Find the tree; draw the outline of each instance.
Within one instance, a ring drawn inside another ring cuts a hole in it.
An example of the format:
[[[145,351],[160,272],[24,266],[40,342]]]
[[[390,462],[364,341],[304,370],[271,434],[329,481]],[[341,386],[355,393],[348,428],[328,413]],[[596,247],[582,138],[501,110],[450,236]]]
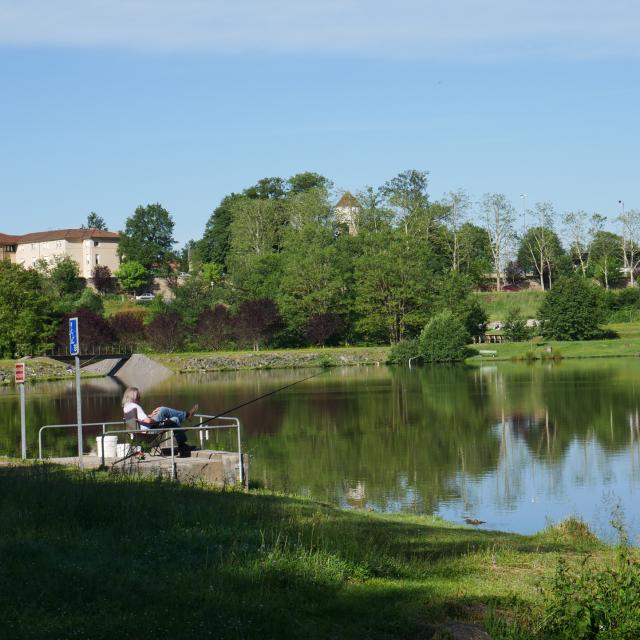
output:
[[[103,217],[92,211],[88,214],[87,219],[86,225],[83,224],[81,228],[85,229],[107,230],[107,226],[105,221]]]
[[[169,212],[158,203],[150,204],[145,207],[140,206],[135,210],[134,214],[127,219],[124,232],[121,233],[118,251],[121,258],[125,262],[134,260],[156,275],[166,275],[170,270],[169,263],[176,258],[173,248],[175,242],[173,238],[174,222]]]
[[[222,268],[226,266],[227,255],[230,249],[231,235],[231,225],[233,218],[234,203],[244,196],[233,193],[224,197],[218,207],[213,211],[206,224],[203,237],[198,243],[198,248],[200,257],[204,263],[214,263],[219,264]]]
[[[69,313],[65,314],[59,322],[55,337],[55,342],[60,348],[69,349],[69,317],[77,317],[78,321],[80,342],[80,352],[89,351],[94,345],[110,345],[113,341],[114,335],[110,324],[98,313],[89,309],[81,308]]]
[[[268,299],[259,299],[255,300],[247,300],[241,303],[236,318],[236,330],[240,340],[252,344],[254,351],[258,351],[261,344],[267,343],[281,324],[281,318],[277,307],[273,301]]]
[[[152,348],[161,352],[173,352],[180,348],[183,342],[185,334],[185,329],[184,324],[179,314],[170,310],[163,313],[159,313],[145,328],[145,332],[148,340]]]
[[[600,218],[597,214],[593,214],[591,218],[591,228],[589,225],[587,213],[581,210],[568,212],[563,217],[563,222],[565,229],[565,233],[569,240],[569,252],[573,259],[579,262],[583,277],[586,277],[590,263],[591,243],[594,233],[598,230],[602,228]]]
[[[205,349],[220,349],[228,345],[233,340],[233,319],[227,307],[222,304],[217,304],[212,308],[208,308],[202,311],[198,319],[197,326],[198,343]]]
[[[635,274],[636,270],[640,264],[640,210],[632,209],[621,214],[618,219],[622,226],[622,241],[623,261],[628,273],[630,286],[635,286]]]
[[[106,265],[95,265],[92,271],[92,279],[95,289],[101,293],[108,293],[112,291],[113,287],[113,277],[110,268]]]
[[[323,176],[314,172],[303,172],[290,177],[287,182],[289,187],[289,191],[292,195],[306,192],[314,189],[318,189],[326,192],[332,187],[331,182]]]
[[[382,189],[375,189],[370,186],[366,186],[363,190],[357,194],[357,200],[361,206],[360,211],[358,216],[360,229],[371,232],[376,232],[390,228],[394,216],[393,211],[384,206],[384,197],[382,193]]]
[[[482,214],[485,228],[489,236],[492,259],[496,282],[496,290],[501,291],[502,272],[506,263],[506,258],[514,236],[513,224],[515,216],[515,211],[512,205],[503,194],[495,193],[486,193],[483,199],[482,206]]]
[[[434,315],[430,320],[421,333],[419,341],[421,354],[427,362],[448,362],[464,360],[467,350],[468,334],[461,320],[450,311],[446,310]]]
[[[254,199],[283,199],[287,193],[285,181],[281,178],[277,177],[272,177],[270,178],[264,178],[258,181],[255,185],[244,190],[243,194],[248,197]]]
[[[25,269],[20,265],[0,260],[0,356],[7,358],[31,354],[50,341],[53,332],[51,299],[42,275],[35,270]]]
[[[118,343],[134,348],[144,340],[145,336],[145,330],[142,318],[143,314],[139,312],[134,312],[129,311],[125,312],[118,312],[111,317],[109,323],[116,339]]]
[[[620,248],[623,239],[616,234],[606,231],[597,231],[592,241],[590,250],[592,267],[595,277],[599,279],[605,287],[607,289],[621,278],[621,268],[623,263]]]
[[[564,253],[561,243],[557,235],[552,229],[545,227],[532,227],[527,230],[522,238],[518,251],[518,263],[526,273],[533,272],[539,277],[540,285],[543,290],[552,286],[552,274],[559,259]]]
[[[80,278],[79,266],[75,260],[68,256],[66,256],[57,261],[50,273],[51,281],[59,295],[78,294],[85,286],[84,280]]]
[[[593,339],[601,333],[600,324],[604,321],[605,317],[600,290],[593,284],[581,277],[575,275],[568,277],[561,277],[546,295],[539,311],[539,317],[542,323],[542,332],[545,337],[557,340],[582,340]]]
[[[459,271],[469,276],[476,285],[482,283],[485,275],[491,270],[492,261],[491,242],[490,237],[486,230],[468,222],[461,225],[458,235],[458,249],[459,253],[458,264]]]
[[[418,222],[429,209],[429,198],[427,190],[428,182],[428,171],[408,170],[400,173],[395,177],[384,184],[381,190],[389,205],[398,212],[398,221],[403,226],[405,233],[409,234],[409,227]],[[428,238],[430,226],[429,222],[426,226],[426,233]]]
[[[118,279],[123,290],[134,294],[142,288],[148,285],[150,278],[149,271],[140,263],[134,260],[123,262],[115,275]]]
[[[431,302],[430,283],[433,279],[433,273],[429,268],[429,248],[417,238],[412,236],[407,237],[402,230],[389,230],[371,234],[361,234],[362,254],[356,257],[354,278],[355,296],[354,306],[358,316],[356,327],[368,340],[388,340],[391,344],[416,334],[426,323]]]
[[[452,191],[445,195],[444,203],[447,207],[447,212],[444,218],[450,231],[451,239],[449,245],[451,257],[451,269],[456,272],[460,270],[460,230],[465,220],[471,205],[470,199],[467,193],[461,189],[456,191]]]
[[[317,344],[324,347],[326,343],[334,339],[338,338],[345,325],[339,315],[335,313],[323,313],[310,317],[306,325],[305,334],[308,341],[312,344]]]

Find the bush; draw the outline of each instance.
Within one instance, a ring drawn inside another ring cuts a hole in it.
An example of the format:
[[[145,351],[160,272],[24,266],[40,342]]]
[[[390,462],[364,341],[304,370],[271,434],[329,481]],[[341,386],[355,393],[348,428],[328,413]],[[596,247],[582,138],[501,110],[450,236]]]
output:
[[[102,299],[99,295],[89,288],[85,288],[78,299],[75,302],[74,306],[78,309],[87,309],[99,314],[103,313],[104,307]]]
[[[233,341],[233,320],[226,306],[218,303],[215,307],[203,310],[197,319],[197,341],[200,346],[206,349],[220,349],[228,345]]]
[[[110,324],[113,332],[118,343],[134,347],[144,340],[145,336],[145,330],[142,318],[142,314],[138,312],[118,312],[110,320]]]
[[[434,315],[422,331],[419,339],[421,355],[429,362],[447,362],[464,360],[468,351],[466,347],[469,335],[462,321],[450,311],[443,311]]]
[[[255,299],[242,302],[236,317],[236,331],[239,340],[252,345],[254,350],[258,350],[261,343],[268,342],[278,328],[281,326],[282,320],[276,304],[271,299]]]
[[[522,315],[519,308],[516,307],[509,310],[508,314],[503,327],[503,332],[507,339],[513,342],[520,342],[525,341],[530,337],[531,331],[526,325],[526,321]]]
[[[97,291],[101,293],[111,293],[114,289],[114,281],[112,273],[108,266],[104,265],[96,265],[92,272],[92,276],[93,284]]]
[[[416,357],[421,357],[421,348],[418,338],[413,338],[415,339],[402,340],[392,346],[387,361],[390,364],[408,364],[409,360]]]
[[[69,318],[73,317],[77,317],[78,321],[80,344],[80,353],[91,350],[94,346],[112,344],[114,336],[113,330],[110,325],[102,316],[95,312],[88,309],[81,308],[76,311],[65,314],[61,320],[55,336],[55,342],[58,347],[68,349],[69,345]]]
[[[159,314],[146,326],[145,331],[148,340],[151,347],[157,351],[170,352],[175,351],[180,348],[183,343],[185,334],[185,327],[180,315],[172,311],[166,311],[168,312]]]
[[[328,342],[335,342],[340,336],[344,328],[344,324],[340,316],[334,313],[323,313],[312,316],[306,324],[305,335],[310,344],[320,345],[323,346]]]
[[[547,338],[558,340],[581,340],[592,339],[600,336],[602,332],[600,325],[604,320],[605,316],[601,290],[581,277],[577,276],[560,278],[546,296],[540,308],[539,316],[542,323],[542,334]]]

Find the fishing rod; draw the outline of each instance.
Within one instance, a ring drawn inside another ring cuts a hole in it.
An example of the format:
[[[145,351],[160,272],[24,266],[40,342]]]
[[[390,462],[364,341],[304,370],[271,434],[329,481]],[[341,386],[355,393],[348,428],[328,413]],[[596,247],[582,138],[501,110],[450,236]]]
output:
[[[236,410],[277,393],[283,390],[294,386],[303,382],[319,376],[325,373],[327,369],[324,370],[312,375],[296,381],[274,390],[248,401],[242,403],[236,406],[226,409],[222,412],[198,424],[198,427],[208,423],[229,413]]]

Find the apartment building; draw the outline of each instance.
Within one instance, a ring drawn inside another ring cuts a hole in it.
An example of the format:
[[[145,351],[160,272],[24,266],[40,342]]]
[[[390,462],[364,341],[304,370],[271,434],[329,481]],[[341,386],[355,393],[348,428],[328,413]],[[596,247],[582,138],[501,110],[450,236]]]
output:
[[[70,257],[78,263],[81,277],[90,278],[94,267],[98,265],[105,265],[114,273],[119,267],[120,263],[117,251],[119,239],[119,233],[94,229],[62,229],[15,236],[0,233],[0,259],[18,263],[28,268],[35,266],[40,260],[50,265],[65,257]]]

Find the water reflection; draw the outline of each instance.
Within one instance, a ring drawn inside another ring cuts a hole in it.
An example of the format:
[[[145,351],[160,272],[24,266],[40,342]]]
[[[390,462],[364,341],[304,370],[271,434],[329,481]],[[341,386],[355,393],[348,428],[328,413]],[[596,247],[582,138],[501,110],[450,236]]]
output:
[[[468,515],[487,521],[487,526],[523,532],[539,530],[550,519],[557,520],[572,514],[582,515],[604,534],[613,504],[621,503],[633,535],[640,533],[635,507],[640,485],[640,361],[631,358],[538,365],[496,364],[475,368],[441,366],[411,370],[380,367],[335,369],[240,410],[246,447],[252,453],[251,479],[267,487],[311,496],[351,508],[436,513],[459,522]],[[146,393],[144,400],[148,407],[164,404],[187,407],[197,399],[203,412],[213,414],[306,376],[299,371],[263,371],[174,376]],[[75,421],[75,395],[71,383],[45,383],[29,388],[29,450],[33,451],[38,425]],[[91,380],[83,385],[83,414],[87,421],[118,419],[121,387],[112,380]],[[16,394],[11,388],[0,391],[0,452],[19,452],[19,413]],[[75,435],[58,433],[46,442],[50,455],[73,450]],[[225,446],[223,435],[215,446]]]

